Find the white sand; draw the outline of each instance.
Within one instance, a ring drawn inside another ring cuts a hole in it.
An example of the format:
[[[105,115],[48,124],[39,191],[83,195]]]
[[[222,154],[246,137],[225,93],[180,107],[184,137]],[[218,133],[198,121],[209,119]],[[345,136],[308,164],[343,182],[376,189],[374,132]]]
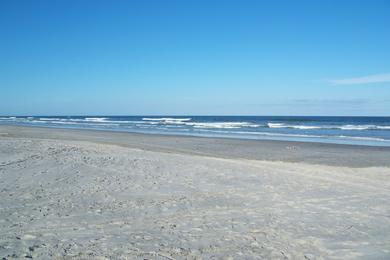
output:
[[[146,151],[112,145],[76,141],[11,138],[2,134],[0,141],[0,256],[7,259],[31,257],[39,259],[51,259],[56,257],[134,259],[208,259],[212,258],[257,259],[390,259],[390,169],[385,167],[353,168],[299,163],[273,162],[238,159],[225,159],[176,153]]]

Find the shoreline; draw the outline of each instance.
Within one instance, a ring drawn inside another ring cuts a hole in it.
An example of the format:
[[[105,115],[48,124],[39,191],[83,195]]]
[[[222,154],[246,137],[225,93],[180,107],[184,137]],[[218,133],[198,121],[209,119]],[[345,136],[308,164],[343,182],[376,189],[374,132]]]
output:
[[[15,126],[38,127],[66,129],[91,130],[148,134],[173,135],[200,137],[235,139],[244,140],[260,140],[305,142],[339,144],[369,146],[390,147],[390,132],[383,130],[388,129],[388,121],[383,116],[376,120],[372,117],[356,117],[353,121],[351,116],[340,121],[340,117],[291,117],[297,122],[291,123],[289,117],[257,116],[238,117],[234,116],[217,116],[218,120],[212,117],[194,116],[167,117],[159,116],[152,116],[148,117],[138,116],[41,116],[24,117],[0,117],[0,124]],[[306,123],[307,120],[316,123]]]
[[[98,130],[55,128],[27,126],[22,126],[0,125],[0,137],[46,139],[81,141],[86,141],[96,143],[118,145],[124,147],[136,148],[144,150],[172,153],[191,154],[232,159],[242,159],[268,161],[279,161],[325,165],[334,166],[342,166],[355,168],[368,167],[390,167],[390,147],[339,144],[307,142],[270,140],[259,140],[239,139],[215,137],[202,137],[174,135],[123,132]]]
[[[9,127],[0,127],[0,258],[13,259],[31,258],[36,259],[68,258],[81,259],[93,258],[106,259],[258,259],[357,259],[389,259],[390,220],[388,216],[390,195],[390,168],[381,166],[380,158],[388,155],[388,149],[297,143],[252,141],[164,136],[73,130]],[[319,165],[330,162],[344,166]],[[361,165],[370,168],[355,168]],[[346,166],[353,163],[354,168]]]

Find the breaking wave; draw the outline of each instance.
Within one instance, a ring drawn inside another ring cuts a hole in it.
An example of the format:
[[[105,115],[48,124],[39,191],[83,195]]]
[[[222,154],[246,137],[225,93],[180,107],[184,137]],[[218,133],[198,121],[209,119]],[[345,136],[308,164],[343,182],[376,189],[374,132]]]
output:
[[[161,133],[195,135],[212,136],[217,136],[248,139],[295,140],[309,141],[320,140],[342,143],[370,144],[390,146],[390,118],[365,118],[315,117],[311,118],[289,117],[246,117],[212,116],[208,117],[200,116],[185,117],[165,116],[152,116],[148,117],[136,116],[22,116],[0,116],[0,124],[21,125],[86,129],[94,129],[149,133]]]
[[[189,121],[192,119],[190,118],[142,118],[142,120],[147,121],[170,121],[174,122],[178,121],[177,122]]]
[[[390,130],[390,126],[374,125],[322,125],[315,126],[311,125],[292,125],[281,123],[267,123],[267,127],[270,128],[284,128],[299,129],[303,130],[320,129],[330,129],[349,130]]]

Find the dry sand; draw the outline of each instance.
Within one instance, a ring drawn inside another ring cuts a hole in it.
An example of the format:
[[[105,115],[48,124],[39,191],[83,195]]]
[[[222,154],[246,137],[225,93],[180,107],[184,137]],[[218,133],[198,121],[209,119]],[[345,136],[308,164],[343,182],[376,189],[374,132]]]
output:
[[[390,259],[390,170],[385,159],[390,149],[378,148],[279,142],[240,141],[217,139],[168,137],[112,133],[0,126],[0,256],[6,259],[21,258],[51,259],[56,258],[84,259],[88,258],[139,259],[333,259]],[[247,144],[257,153],[258,146],[267,145],[273,158],[261,160],[253,158]],[[220,146],[236,148],[231,153],[216,149]],[[305,161],[305,153],[310,152],[314,155]],[[325,158],[322,162],[317,163],[318,158]],[[343,163],[343,156],[350,158]]]

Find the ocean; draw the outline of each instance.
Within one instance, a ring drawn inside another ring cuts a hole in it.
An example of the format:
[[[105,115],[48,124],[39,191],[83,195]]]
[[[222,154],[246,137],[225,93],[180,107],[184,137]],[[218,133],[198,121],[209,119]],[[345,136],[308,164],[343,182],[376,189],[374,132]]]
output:
[[[382,146],[390,146],[390,117],[324,117],[302,116],[40,116],[10,117],[0,117],[0,124],[62,128],[85,129],[131,132],[157,134],[167,134],[212,137],[220,137],[246,139],[279,140],[315,142]]]

